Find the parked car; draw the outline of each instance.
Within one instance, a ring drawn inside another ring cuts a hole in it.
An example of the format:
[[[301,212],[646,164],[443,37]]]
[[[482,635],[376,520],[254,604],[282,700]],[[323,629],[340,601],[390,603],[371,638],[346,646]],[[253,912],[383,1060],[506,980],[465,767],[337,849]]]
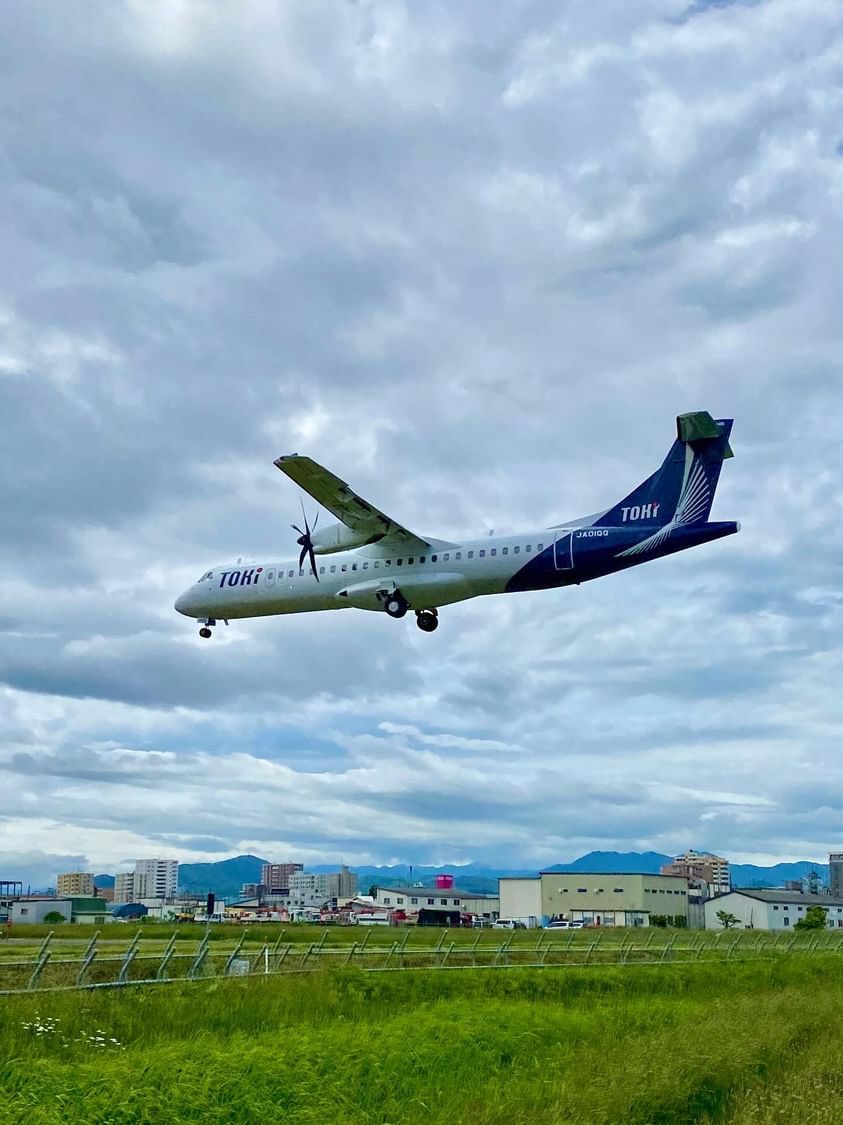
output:
[[[572,929],[579,929],[585,927],[585,923],[580,920],[571,921],[565,920],[556,920],[548,923],[544,928],[549,930]]]
[[[517,919],[500,918],[493,922],[491,928],[496,929],[503,929],[512,930],[526,927],[525,923]]]

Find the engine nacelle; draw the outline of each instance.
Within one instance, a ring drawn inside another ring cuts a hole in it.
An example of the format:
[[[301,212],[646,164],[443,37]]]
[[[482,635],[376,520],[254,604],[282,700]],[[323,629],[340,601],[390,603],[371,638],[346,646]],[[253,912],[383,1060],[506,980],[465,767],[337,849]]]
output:
[[[383,537],[383,533],[379,532],[373,534],[354,531],[340,522],[315,531],[312,536],[313,549],[316,555],[328,554],[356,548],[376,542]]]

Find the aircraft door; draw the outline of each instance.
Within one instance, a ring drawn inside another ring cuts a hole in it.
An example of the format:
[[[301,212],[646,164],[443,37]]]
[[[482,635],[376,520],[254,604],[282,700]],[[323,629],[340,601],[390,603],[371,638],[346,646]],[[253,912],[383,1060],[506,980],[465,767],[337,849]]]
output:
[[[555,569],[565,571],[573,569],[573,531],[557,531],[554,544],[554,563]]]

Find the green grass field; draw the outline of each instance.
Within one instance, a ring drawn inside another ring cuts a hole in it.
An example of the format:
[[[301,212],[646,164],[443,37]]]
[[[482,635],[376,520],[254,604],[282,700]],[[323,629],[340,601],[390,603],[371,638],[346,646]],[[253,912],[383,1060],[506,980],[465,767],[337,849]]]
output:
[[[655,1125],[677,1122],[839,1123],[843,1118],[839,1050],[843,1037],[843,961],[837,953],[793,953],[763,960],[611,967],[363,973],[350,968],[295,976],[221,980],[101,992],[62,992],[4,997],[0,1002],[3,1109],[13,1122],[148,1123],[289,1121],[299,1125],[330,1121],[357,1123],[559,1123]]]

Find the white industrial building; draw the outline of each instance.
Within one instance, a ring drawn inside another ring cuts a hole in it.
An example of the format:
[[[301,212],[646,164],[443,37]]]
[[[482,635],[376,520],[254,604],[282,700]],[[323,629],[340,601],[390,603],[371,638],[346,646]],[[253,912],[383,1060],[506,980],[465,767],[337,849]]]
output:
[[[440,914],[444,916],[471,914],[490,921],[496,920],[500,912],[500,901],[498,896],[462,891],[455,887],[435,887],[415,886],[409,887],[375,886],[374,903],[376,907],[403,911],[408,915],[424,912]]]
[[[627,873],[594,873],[549,871],[530,877],[503,877],[499,880],[501,917],[526,921],[535,918],[542,926],[554,918],[603,926],[649,926],[652,915],[667,918],[670,925],[689,925],[689,889],[687,879],[671,875]]]
[[[725,912],[738,918],[737,928],[779,931],[792,930],[798,920],[804,918],[810,906],[822,906],[826,911],[826,921],[828,929],[843,929],[843,898],[826,895],[801,893],[797,891],[742,888],[707,900],[704,905],[706,929],[723,930],[723,924],[717,916],[718,912]]]

